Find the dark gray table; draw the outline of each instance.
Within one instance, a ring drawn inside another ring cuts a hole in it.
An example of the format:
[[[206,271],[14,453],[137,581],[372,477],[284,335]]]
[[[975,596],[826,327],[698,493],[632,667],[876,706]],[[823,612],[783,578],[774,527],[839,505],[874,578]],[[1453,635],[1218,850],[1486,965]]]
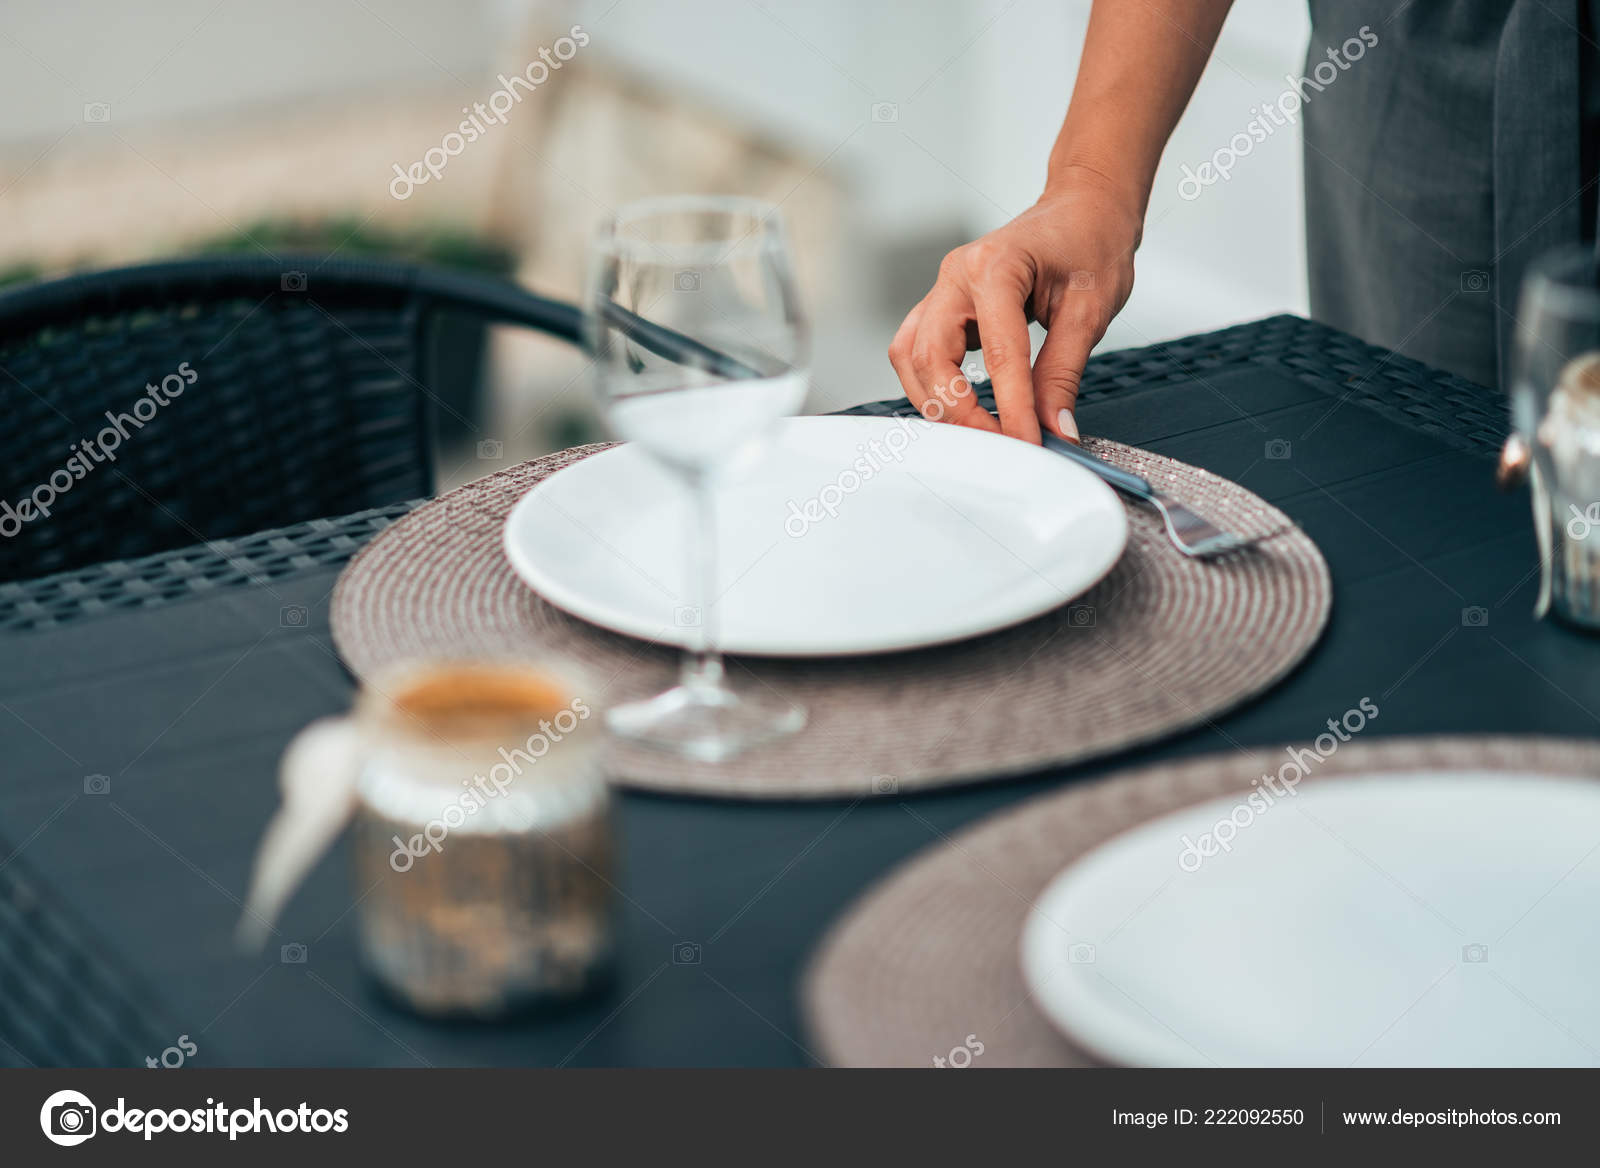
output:
[[[1382,708],[1366,735],[1509,731],[1594,736],[1600,723],[1600,643],[1532,616],[1536,557],[1525,494],[1497,495],[1491,473],[1505,412],[1496,395],[1296,318],[1279,317],[1204,337],[1096,358],[1085,386],[1082,427],[1197,464],[1245,484],[1289,513],[1324,549],[1337,590],[1330,630],[1308,662],[1268,696],[1199,732],[1090,766],[897,802],[751,805],[624,794],[620,802],[625,892],[621,957],[614,990],[577,1007],[506,1026],[430,1025],[390,1008],[362,978],[342,853],[326,859],[291,906],[282,934],[308,947],[305,963],[239,956],[229,945],[253,848],[275,800],[275,765],[284,745],[308,720],[346,708],[353,686],[330,646],[326,600],[343,560],[403,507],[21,585],[0,585],[0,760],[0,988],[0,1062],[140,1061],[189,1035],[195,1065],[794,1064],[810,1060],[796,1007],[796,982],[806,957],[832,919],[879,876],[944,833],[1045,790],[1160,758],[1308,739],[1366,695]],[[680,941],[700,946],[698,964],[673,962]]]

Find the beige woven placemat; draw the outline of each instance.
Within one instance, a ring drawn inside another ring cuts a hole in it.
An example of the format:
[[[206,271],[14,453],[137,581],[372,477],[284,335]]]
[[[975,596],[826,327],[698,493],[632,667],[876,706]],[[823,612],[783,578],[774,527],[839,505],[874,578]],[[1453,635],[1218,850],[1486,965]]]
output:
[[[803,979],[803,1009],[815,1049],[829,1063],[842,1066],[928,1066],[973,1034],[985,1047],[974,1067],[1096,1066],[1095,1059],[1060,1035],[1033,1004],[1020,971],[1019,947],[1025,919],[1038,895],[1065,867],[1099,844],[1154,817],[1213,798],[1250,792],[1250,782],[1285,761],[1280,748],[1227,753],[1115,776],[1036,798],[977,824],[909,861],[864,895],[829,932]],[[1323,782],[1360,774],[1445,768],[1600,777],[1600,742],[1543,738],[1439,737],[1350,742],[1321,763],[1306,782]]]
[[[1311,650],[1326,622],[1332,593],[1327,568],[1315,545],[1278,510],[1241,487],[1197,468],[1118,444],[1091,440],[1090,448],[1243,535],[1271,534],[1255,551],[1203,564],[1176,553],[1150,508],[1130,506],[1128,551],[1106,579],[1080,600],[1016,627],[953,645],[881,656],[821,660],[733,659],[729,671],[734,686],[764,686],[808,708],[809,721],[803,732],[725,764],[703,764],[614,744],[609,765],[620,782],[637,787],[739,798],[867,797],[1012,775],[1099,756],[1203,723],[1273,685]],[[482,654],[557,655],[572,659],[603,687],[591,703],[614,704],[655,693],[672,683],[678,652],[600,629],[547,604],[514,573],[501,547],[502,526],[513,505],[539,480],[604,446],[569,450],[486,477],[442,496],[386,529],[345,568],[333,595],[331,621],[338,650],[358,677],[404,659]]]

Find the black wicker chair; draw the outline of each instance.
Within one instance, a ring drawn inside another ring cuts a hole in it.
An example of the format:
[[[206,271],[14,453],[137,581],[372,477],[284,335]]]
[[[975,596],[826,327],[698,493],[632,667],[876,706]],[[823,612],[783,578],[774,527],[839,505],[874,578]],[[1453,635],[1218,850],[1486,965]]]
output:
[[[0,580],[28,578],[428,495],[432,489],[433,339],[441,311],[524,325],[578,344],[581,324],[577,307],[541,297],[508,282],[408,264],[286,256],[256,259],[202,258],[84,274],[0,293]]]

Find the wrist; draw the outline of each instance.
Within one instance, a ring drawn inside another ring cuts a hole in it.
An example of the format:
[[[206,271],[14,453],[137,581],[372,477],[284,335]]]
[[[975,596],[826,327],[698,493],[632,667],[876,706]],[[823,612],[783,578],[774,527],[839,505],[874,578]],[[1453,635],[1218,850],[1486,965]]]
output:
[[[1141,239],[1150,185],[1118,174],[1115,170],[1081,158],[1060,160],[1052,159],[1045,187],[1037,202],[1042,205],[1070,196],[1074,198],[1089,194],[1121,212],[1131,247],[1137,247]]]

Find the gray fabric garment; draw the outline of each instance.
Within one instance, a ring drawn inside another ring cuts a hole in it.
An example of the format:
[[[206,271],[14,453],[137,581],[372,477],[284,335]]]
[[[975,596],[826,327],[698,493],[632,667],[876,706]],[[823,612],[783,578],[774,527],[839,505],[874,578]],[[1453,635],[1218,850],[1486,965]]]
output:
[[[1418,0],[1400,7],[1391,0],[1311,0],[1313,31],[1307,61],[1308,73],[1367,27],[1377,41],[1318,92],[1309,88],[1303,112],[1308,262],[1313,317],[1359,336],[1491,386],[1508,382],[1512,327],[1522,275],[1531,257],[1556,244],[1592,237],[1594,225],[1585,221],[1583,133],[1600,113],[1600,94],[1594,93],[1593,45],[1579,31],[1579,6],[1596,0]],[[1590,54],[1580,77],[1580,53]]]
[[[1584,194],[1580,202],[1580,224],[1585,241],[1593,243],[1600,228],[1600,30],[1600,0],[1587,0],[1579,6],[1580,76],[1581,106],[1580,157]]]

